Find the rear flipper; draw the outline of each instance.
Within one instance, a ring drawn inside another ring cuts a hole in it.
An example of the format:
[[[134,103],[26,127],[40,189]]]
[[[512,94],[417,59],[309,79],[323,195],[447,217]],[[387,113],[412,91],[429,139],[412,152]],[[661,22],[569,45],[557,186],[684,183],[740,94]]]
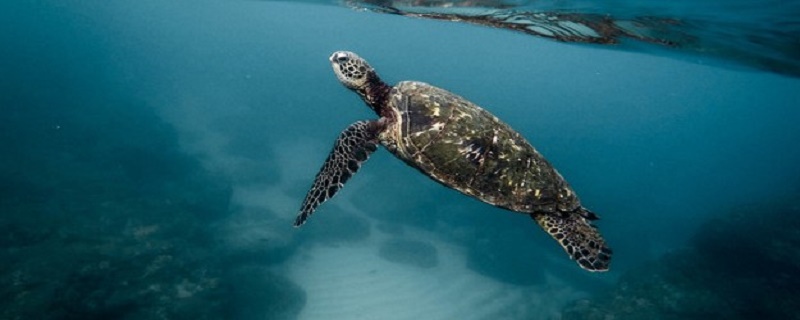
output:
[[[612,250],[606,246],[606,244],[596,227],[591,224],[587,218],[592,219],[597,217],[592,213],[582,207],[572,212],[564,213],[562,217],[555,214],[535,213],[530,216],[563,247],[573,260],[574,260],[584,269],[591,271],[608,271]]]
[[[382,124],[378,121],[360,121],[350,125],[340,134],[324,164],[316,176],[314,183],[308,192],[294,223],[295,228],[301,226],[317,207],[335,195],[354,174],[377,148],[378,141],[377,136]]]

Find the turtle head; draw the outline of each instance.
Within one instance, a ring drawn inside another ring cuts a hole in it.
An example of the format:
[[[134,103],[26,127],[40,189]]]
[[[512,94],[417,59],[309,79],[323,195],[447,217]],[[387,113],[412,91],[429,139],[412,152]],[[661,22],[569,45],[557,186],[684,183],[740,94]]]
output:
[[[371,82],[378,79],[377,75],[372,67],[362,58],[353,52],[345,51],[337,51],[332,54],[329,59],[332,65],[333,70],[340,82],[348,88],[357,91],[366,89],[367,86],[371,85]]]

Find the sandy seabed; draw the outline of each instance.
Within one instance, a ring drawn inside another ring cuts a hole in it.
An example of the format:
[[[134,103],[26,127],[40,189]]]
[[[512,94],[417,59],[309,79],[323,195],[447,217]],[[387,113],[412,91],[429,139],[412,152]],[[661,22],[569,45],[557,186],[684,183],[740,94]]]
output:
[[[481,275],[467,268],[464,250],[454,245],[438,240],[436,235],[424,231],[407,229],[404,236],[429,243],[437,249],[439,263],[435,267],[429,268],[391,262],[378,256],[379,246],[389,235],[373,230],[369,238],[364,241],[333,246],[315,246],[297,254],[284,264],[285,271],[289,278],[305,290],[307,295],[306,305],[300,313],[298,319],[498,319],[517,318],[534,315],[542,319],[558,319],[563,304],[585,295],[554,277],[547,274],[544,284],[533,286],[517,286],[503,283]]]

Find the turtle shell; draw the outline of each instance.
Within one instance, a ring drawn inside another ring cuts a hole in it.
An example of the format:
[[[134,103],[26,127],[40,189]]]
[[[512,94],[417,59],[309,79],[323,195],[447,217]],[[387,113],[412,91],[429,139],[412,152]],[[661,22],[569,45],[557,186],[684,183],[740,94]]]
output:
[[[391,92],[388,107],[394,114],[395,121],[381,136],[382,143],[398,157],[440,183],[490,204],[515,211],[528,213],[541,212],[572,211],[580,206],[578,199],[571,187],[543,156],[537,152],[527,140],[509,126],[487,111],[465,99],[448,91],[420,82],[405,81],[397,84]]]

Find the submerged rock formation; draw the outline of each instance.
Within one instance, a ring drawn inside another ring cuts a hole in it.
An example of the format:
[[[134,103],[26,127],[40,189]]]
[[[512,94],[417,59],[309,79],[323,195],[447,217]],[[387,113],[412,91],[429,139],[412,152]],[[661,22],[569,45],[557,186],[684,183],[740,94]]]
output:
[[[414,240],[396,239],[391,239],[382,243],[379,250],[379,256],[388,261],[423,268],[432,268],[437,266],[439,262],[437,248],[428,243]]]
[[[230,189],[226,181],[205,171],[197,160],[180,151],[175,133],[146,107],[124,103],[67,101],[60,96],[53,103],[19,102],[26,109],[0,119],[2,130],[15,133],[15,140],[1,139],[0,146],[9,162],[0,167],[0,269],[0,319],[222,319],[235,317],[239,319],[294,318],[305,303],[305,293],[287,279],[261,270],[244,269],[226,259],[227,248],[218,244],[209,226],[229,214]]]
[[[694,237],[691,246],[682,251],[667,255],[658,260],[624,275],[611,293],[599,295],[592,299],[578,301],[563,309],[563,319],[777,319],[792,319],[797,317],[796,313],[800,300],[797,290],[800,286],[800,209],[789,200],[785,205],[763,205],[737,210],[706,223]]]

